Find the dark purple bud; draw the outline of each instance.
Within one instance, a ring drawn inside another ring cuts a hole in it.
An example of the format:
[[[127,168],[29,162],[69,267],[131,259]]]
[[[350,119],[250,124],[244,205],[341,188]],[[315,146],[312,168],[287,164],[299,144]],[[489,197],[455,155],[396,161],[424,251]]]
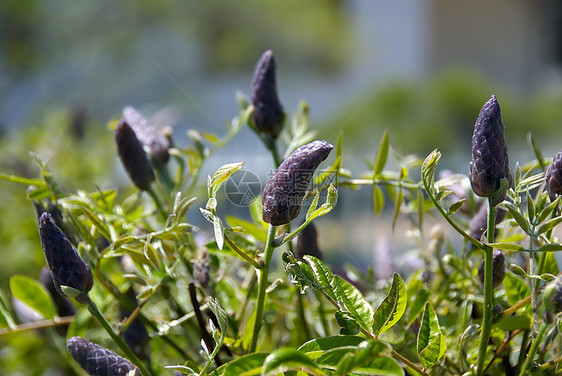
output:
[[[295,258],[302,259],[306,255],[310,255],[322,260],[323,256],[318,246],[317,236],[318,237],[316,226],[312,223],[309,223],[299,234],[297,238],[297,242],[294,250]]]
[[[552,163],[549,167],[546,173],[546,188],[552,201],[556,196],[562,194],[562,149],[554,158]]]
[[[298,148],[291,153],[276,170],[273,176],[266,185],[264,189],[262,199],[263,209],[262,216],[264,221],[276,226],[286,224],[290,222],[298,216],[301,208],[301,204],[311,179],[316,169],[322,161],[326,159],[333,147],[332,145],[325,141],[319,141],[317,140]]]
[[[505,178],[508,182],[508,187],[512,187],[512,177],[509,168],[509,159],[504,134],[504,127],[501,115],[501,111],[496,97],[492,96],[490,100],[483,106],[475,124],[472,142],[472,160],[469,165],[469,176],[473,191],[477,195],[483,197],[493,196],[492,205],[494,206],[503,201],[506,195],[507,191],[496,193],[500,190],[501,179]]]
[[[168,149],[171,147],[170,142],[166,136],[156,131],[142,114],[132,106],[128,106],[123,109],[123,121],[127,123],[132,128],[142,145],[147,147],[150,151],[151,157],[154,162],[163,164],[168,162],[170,157]]]
[[[57,309],[58,315],[62,317],[67,316],[73,316],[76,312],[76,308],[72,304],[65,296],[60,294],[57,290],[50,271],[48,268],[44,267],[41,270],[40,279],[41,283],[45,286],[51,295]]]
[[[146,191],[150,189],[151,183],[155,180],[155,176],[151,164],[143,147],[132,128],[126,122],[122,121],[118,125],[115,132],[116,141],[120,158],[132,181],[140,189]]]
[[[204,287],[209,285],[210,279],[210,261],[208,251],[206,247],[200,247],[197,252],[197,258],[194,263],[193,268],[193,275],[194,279],[198,282],[199,286]]]
[[[87,264],[83,261],[64,234],[56,224],[50,214],[45,212],[41,216],[39,220],[39,229],[42,248],[45,255],[48,266],[51,272],[54,284],[56,289],[60,294],[65,295],[60,286],[69,286],[86,294],[93,286],[93,277],[90,269]]]
[[[550,313],[555,314],[562,312],[562,277],[558,276],[557,278],[549,282],[546,286],[544,292],[543,299],[546,308]]]
[[[492,278],[493,282],[493,286],[496,287],[502,282],[505,276],[505,257],[502,251],[498,250],[493,250],[493,276]],[[484,260],[483,260],[478,270],[478,275],[481,283],[484,283],[485,277],[485,264]]]
[[[67,348],[70,354],[83,369],[91,376],[140,376],[140,372],[130,361],[119,356],[113,352],[98,345],[79,337],[71,337],[67,343]]]
[[[252,116],[252,120],[255,127],[258,131],[271,137],[276,138],[282,130],[285,116],[282,106],[278,99],[275,74],[276,64],[272,51],[268,49],[260,58],[256,66],[254,75],[251,83],[252,93],[251,98],[254,109]]]
[[[473,237],[478,240],[482,240],[483,235],[487,228],[487,215],[488,205],[484,204],[480,206],[479,210],[470,223],[469,230],[469,234]],[[495,224],[498,224],[504,219],[506,211],[502,210],[496,210]],[[496,237],[500,230],[496,229],[494,237]]]

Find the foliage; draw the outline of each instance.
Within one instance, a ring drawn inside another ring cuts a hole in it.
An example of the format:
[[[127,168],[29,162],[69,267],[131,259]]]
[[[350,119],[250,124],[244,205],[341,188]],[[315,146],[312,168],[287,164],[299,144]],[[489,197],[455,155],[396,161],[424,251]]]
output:
[[[535,142],[530,142],[537,159],[515,168],[513,184],[500,208],[508,212],[496,237],[492,213],[486,240],[474,238],[467,229],[481,202],[467,188],[468,178],[462,174],[439,178],[438,166],[443,154],[436,149],[424,159],[395,156],[400,167],[395,171],[387,168],[392,149],[389,134],[385,132],[365,172],[355,177],[343,166],[341,133],[329,168],[314,178],[305,203],[305,223],[292,229],[290,225],[270,226],[263,222],[259,198],[247,207],[250,221],[225,214],[220,187],[244,168],[243,161],[231,161],[207,178],[207,198],[197,201],[193,194],[206,160],[246,126],[254,108],[242,97],[239,111],[221,136],[190,130],[191,146],[170,148],[171,161],[157,172],[157,179],[145,193],[132,188],[97,187],[79,178],[83,190],[58,180],[57,175],[70,179],[77,166],[70,162],[69,170],[46,164],[44,155],[34,158],[40,177],[0,175],[20,188],[36,206],[61,213],[61,229],[94,273],[94,286],[72,317],[58,317],[54,302],[35,276],[25,276],[30,265],[21,265],[0,291],[0,336],[5,350],[0,374],[24,374],[29,364],[15,363],[25,355],[16,353],[44,347],[56,349],[58,355],[44,358],[47,351],[38,351],[37,365],[82,374],[65,349],[66,338],[83,337],[129,358],[144,375],[186,374],[191,375],[398,375],[519,374],[556,374],[562,362],[561,314],[547,310],[542,302],[544,285],[560,271],[552,253],[562,249],[554,233],[561,221],[558,198],[551,201],[544,189],[544,171],[550,162],[543,158]],[[338,191],[363,186],[373,187],[373,210],[378,216],[385,206],[391,206],[393,226],[404,220],[418,233],[426,262],[425,268],[409,276],[394,273],[392,280],[375,282],[370,275],[354,270],[354,278],[334,273],[331,267],[315,256],[293,257],[292,241],[307,224],[331,212],[337,202]],[[488,271],[483,288],[476,272],[483,254],[490,255],[493,248],[506,251],[510,266],[504,281],[489,298],[485,291],[492,286]],[[310,141],[307,105],[301,105],[273,148],[287,146],[281,156]],[[423,223],[428,216],[440,218],[464,239],[458,247],[439,229],[426,236]],[[210,241],[201,242],[196,235],[201,231],[185,218],[193,212],[212,223],[214,235]],[[143,348],[127,342],[128,335],[141,333],[136,325],[143,325],[150,337]],[[89,149],[80,140],[72,140],[64,150]],[[41,338],[26,344],[33,330],[41,332]],[[12,213],[14,217],[32,217],[30,213]],[[73,291],[64,285],[62,289],[69,296]],[[40,140],[30,148],[40,149]],[[41,374],[36,368],[27,373]]]

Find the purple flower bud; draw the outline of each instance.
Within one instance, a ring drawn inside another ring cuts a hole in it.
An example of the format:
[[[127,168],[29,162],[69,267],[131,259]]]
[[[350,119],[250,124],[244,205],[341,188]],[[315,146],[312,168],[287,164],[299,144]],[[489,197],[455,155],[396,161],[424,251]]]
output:
[[[60,286],[69,286],[86,294],[92,288],[93,284],[93,277],[90,269],[87,264],[83,261],[64,234],[56,224],[50,214],[45,212],[41,216],[39,220],[39,229],[42,248],[45,255],[48,266],[51,272],[54,284],[56,289],[60,294],[65,295]]]
[[[120,158],[132,181],[140,189],[146,191],[150,189],[151,183],[156,179],[150,162],[144,149],[132,128],[126,122],[121,121],[118,125],[115,132],[116,141]]]
[[[504,127],[501,115],[501,111],[496,97],[492,96],[490,100],[483,106],[475,124],[472,142],[472,160],[469,165],[469,176],[473,191],[477,195],[483,197],[493,196],[492,205],[494,206],[504,200],[507,192],[492,196],[500,189],[500,181],[505,177],[508,181],[508,186],[511,187],[512,183],[512,178],[509,168],[509,161],[504,134]]]
[[[149,123],[147,120],[138,110],[131,106],[128,106],[123,109],[123,121],[127,123],[134,131],[141,144],[149,148],[152,160],[158,163],[167,163],[170,157],[168,149],[170,148],[170,142],[166,136],[157,132]]]
[[[252,116],[252,120],[255,127],[258,131],[271,137],[276,138],[282,130],[285,116],[282,105],[279,101],[277,93],[275,73],[276,65],[272,50],[267,50],[260,58],[256,66],[254,75],[251,83],[252,91],[251,97],[254,108]]]
[[[309,223],[299,234],[297,238],[297,242],[294,250],[295,258],[302,259],[306,255],[310,255],[322,260],[322,253],[319,248],[317,238],[318,236],[316,227],[313,223]]]
[[[562,150],[557,153],[548,169],[546,173],[546,188],[552,201],[556,196],[562,194]]]
[[[140,372],[130,361],[119,356],[111,351],[82,338],[78,337],[71,337],[67,343],[67,348],[70,354],[83,369],[91,376],[140,376]]]
[[[58,315],[62,317],[67,316],[73,316],[76,312],[76,308],[72,304],[65,296],[60,294],[57,290],[56,286],[53,280],[52,275],[49,269],[44,266],[41,270],[40,279],[41,283],[45,286],[51,295],[57,309]]]
[[[502,282],[505,276],[505,257],[502,251],[494,249],[493,254],[493,276],[492,278],[493,282],[493,286],[496,287]],[[481,283],[484,283],[485,277],[485,264],[484,260],[483,260],[478,270],[478,275]]]
[[[262,199],[263,209],[262,216],[264,221],[276,226],[286,224],[297,217],[301,208],[301,204],[311,179],[316,169],[322,161],[326,159],[333,147],[332,145],[325,141],[313,141],[294,150],[283,162],[277,169],[272,177],[266,185],[264,189]]]

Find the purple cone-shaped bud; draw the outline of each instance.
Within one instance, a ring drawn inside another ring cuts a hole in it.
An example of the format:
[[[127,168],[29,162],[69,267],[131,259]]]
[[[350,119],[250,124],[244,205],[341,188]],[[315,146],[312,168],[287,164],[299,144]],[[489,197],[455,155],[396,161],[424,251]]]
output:
[[[294,250],[295,258],[302,259],[306,255],[310,255],[322,260],[322,253],[319,248],[317,238],[318,236],[316,227],[313,223],[309,223],[299,234],[297,238],[297,242]]]
[[[493,253],[493,263],[492,261],[493,277],[492,275],[493,286],[496,287],[502,282],[505,276],[505,257],[502,251],[498,250],[494,250]],[[478,271],[478,275],[481,282],[484,283],[485,277],[485,263],[483,259]]]
[[[164,163],[168,162],[170,155],[168,150],[171,146],[168,138],[164,135],[159,133],[151,126],[147,120],[138,110],[131,106],[128,106],[123,109],[123,121],[127,123],[132,128],[141,144],[149,148],[152,160],[158,163]]]
[[[128,174],[135,185],[140,189],[146,191],[150,189],[150,185],[155,179],[155,177],[152,166],[142,145],[132,128],[126,122],[122,121],[117,125],[115,133],[116,141],[120,158]]]
[[[111,351],[91,342],[79,337],[71,337],[67,343],[67,348],[70,354],[83,369],[91,376],[140,376],[138,369],[128,360],[121,357]]]
[[[546,176],[546,188],[552,201],[558,195],[562,194],[562,150],[557,153],[547,171]]]
[[[256,66],[251,85],[252,93],[251,98],[254,109],[252,116],[253,123],[258,131],[271,137],[276,138],[282,130],[285,116],[282,105],[278,99],[275,74],[276,64],[272,51],[268,49],[260,58]]]
[[[69,286],[86,294],[92,288],[93,284],[93,277],[89,266],[85,263],[60,229],[55,223],[50,214],[45,212],[41,216],[39,220],[39,229],[42,248],[45,255],[48,266],[51,272],[54,284],[56,289],[60,294],[65,295],[60,286]]]
[[[322,161],[326,159],[333,147],[332,145],[325,141],[319,141],[317,140],[298,148],[291,153],[276,170],[273,176],[266,185],[264,189],[262,199],[263,209],[262,216],[264,221],[276,226],[286,224],[290,222],[297,217],[300,211],[303,198],[306,192],[311,179],[316,169]]]
[[[500,189],[500,182],[502,178],[507,178],[509,187],[512,185],[512,177],[509,168],[509,159],[504,134],[504,127],[501,116],[501,111],[496,97],[492,96],[490,100],[483,106],[475,124],[472,142],[472,160],[469,165],[469,176],[473,191],[477,195],[483,197],[493,196],[492,206],[494,206],[503,201],[507,192],[497,195],[493,195]]]

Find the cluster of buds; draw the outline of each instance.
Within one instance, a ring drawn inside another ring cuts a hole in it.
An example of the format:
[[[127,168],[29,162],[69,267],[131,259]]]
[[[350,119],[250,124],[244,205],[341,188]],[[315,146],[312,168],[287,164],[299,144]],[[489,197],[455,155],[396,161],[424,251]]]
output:
[[[496,287],[501,284],[505,277],[505,257],[502,251],[494,249],[493,254],[493,260],[492,265],[493,272],[492,274],[493,286]],[[484,283],[485,277],[485,263],[483,259],[478,271],[478,275],[481,282]]]
[[[277,169],[272,177],[266,185],[264,189],[262,199],[263,209],[262,216],[264,221],[276,226],[286,224],[290,222],[297,217],[301,209],[301,204],[312,177],[316,169],[322,161],[326,159],[333,147],[332,145],[325,141],[319,141],[317,140],[296,149],[289,155]]]
[[[322,253],[318,246],[318,235],[316,227],[313,223],[309,223],[304,229],[302,229],[297,238],[296,247],[295,245],[294,254],[295,258],[302,259],[304,255],[308,255],[313,256],[319,259],[322,259]]]
[[[252,103],[254,108],[251,117],[251,125],[259,132],[267,137],[274,139],[278,137],[283,127],[285,116],[283,108],[278,98],[275,73],[276,65],[272,50],[267,50],[260,58],[256,66],[251,85],[252,92],[251,97]]]
[[[548,169],[546,173],[546,188],[550,197],[553,202],[556,196],[562,194],[562,150],[557,153]]]
[[[89,290],[93,287],[93,277],[89,267],[78,254],[65,235],[55,223],[50,213],[44,212],[39,219],[39,229],[41,244],[48,266],[50,270],[55,288],[61,294],[67,296],[63,290],[63,286],[69,287],[76,290],[76,299],[84,304],[88,301],[87,294]]]
[[[68,340],[67,345],[68,351],[78,364],[91,376],[140,376],[140,372],[130,361],[119,356],[113,352],[98,345],[79,337],[73,337]]]
[[[490,197],[492,206],[495,206],[504,200],[507,193],[507,189],[512,186],[512,177],[509,168],[509,160],[504,133],[504,127],[501,115],[501,111],[496,97],[492,96],[481,109],[479,116],[476,121],[472,141],[472,160],[469,165],[469,177],[473,191],[477,195],[481,197]]]

